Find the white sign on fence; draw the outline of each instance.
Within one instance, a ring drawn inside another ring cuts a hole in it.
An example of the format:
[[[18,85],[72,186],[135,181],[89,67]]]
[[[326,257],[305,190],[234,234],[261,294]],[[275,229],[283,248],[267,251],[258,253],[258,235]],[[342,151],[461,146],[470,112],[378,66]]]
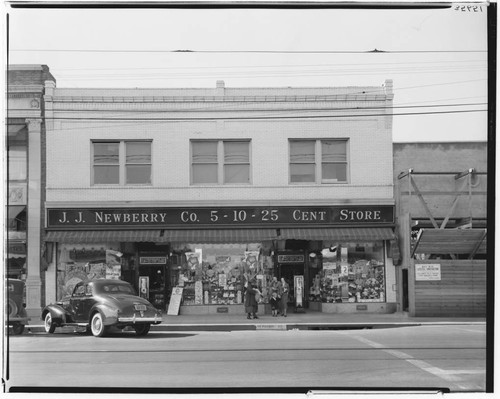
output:
[[[416,281],[441,281],[441,264],[415,264],[415,277]]]

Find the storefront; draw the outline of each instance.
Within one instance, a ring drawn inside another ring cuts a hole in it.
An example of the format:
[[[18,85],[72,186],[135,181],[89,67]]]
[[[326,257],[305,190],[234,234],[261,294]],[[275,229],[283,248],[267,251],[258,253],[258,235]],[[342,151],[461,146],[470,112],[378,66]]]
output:
[[[120,278],[133,284],[139,294],[148,298],[154,305],[167,311],[173,290],[182,292],[179,314],[242,313],[245,288],[248,283],[256,284],[262,293],[261,311],[267,311],[273,278],[286,280],[290,285],[290,310],[300,310],[331,312],[353,312],[360,311],[395,312],[395,275],[391,257],[391,247],[394,243],[394,207],[390,205],[350,206],[295,207],[287,206],[265,207],[237,207],[91,209],[57,208],[47,210],[47,230],[45,241],[57,243],[57,297],[67,294],[78,280],[99,278]]]

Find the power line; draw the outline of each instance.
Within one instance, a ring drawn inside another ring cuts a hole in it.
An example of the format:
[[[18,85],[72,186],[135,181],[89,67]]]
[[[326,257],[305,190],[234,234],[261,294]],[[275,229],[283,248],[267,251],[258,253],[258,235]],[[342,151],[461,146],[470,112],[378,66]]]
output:
[[[459,110],[455,111],[444,111],[424,112],[388,114],[362,114],[340,115],[306,115],[302,116],[298,115],[282,116],[264,116],[232,117],[204,117],[192,118],[180,117],[148,118],[102,117],[88,117],[84,118],[80,117],[55,117],[45,116],[45,120],[62,120],[85,121],[153,121],[172,121],[217,120],[254,120],[277,119],[326,119],[349,118],[371,117],[382,116],[380,117],[397,116],[426,115],[449,114],[453,114],[479,112],[487,112],[487,110]]]
[[[353,50],[349,51],[343,50],[197,50],[185,49],[163,50],[155,50],[133,49],[127,50],[105,49],[9,49],[9,51],[16,52],[61,52],[84,53],[187,53],[210,54],[299,54],[400,54],[423,53],[487,53],[489,50],[405,50],[385,51],[376,49],[372,50],[359,51]]]
[[[349,107],[343,108],[339,107],[325,108],[294,108],[289,110],[275,109],[277,110],[269,109],[251,109],[246,111],[253,112],[257,111],[278,112],[301,111],[337,111],[360,110],[386,110],[403,109],[426,108],[460,107],[469,106],[477,106],[488,105],[487,101],[479,103],[442,104],[420,105],[386,106],[362,107]],[[181,112],[185,113],[207,111],[207,112],[212,111],[217,107],[202,107],[204,108],[181,109],[177,110],[169,109],[156,109],[152,110],[136,109],[111,110],[103,109],[73,109],[69,108],[65,109],[58,108],[51,111],[55,112],[86,112],[90,113],[103,112],[107,113],[114,112],[139,113],[150,113]],[[106,104],[122,104],[137,103],[134,101],[127,102],[123,101],[123,102],[112,103],[106,102]],[[9,108],[8,111],[23,111],[23,108]],[[153,104],[165,104],[158,101],[154,101]],[[271,104],[276,102],[267,101],[266,104]],[[226,106],[232,104],[230,101],[223,106]],[[104,104],[99,102],[94,102],[94,104]],[[248,99],[244,102],[248,103]],[[230,112],[233,110],[227,110]]]
[[[411,65],[426,64],[445,64],[449,63],[453,64],[462,63],[484,63],[488,61],[485,59],[477,59],[473,60],[454,60],[432,61],[397,62],[367,63],[337,63],[333,64],[329,63],[325,64],[303,64],[289,65],[285,64],[269,65],[235,65],[213,66],[190,66],[168,67],[146,67],[102,68],[55,68],[54,71],[99,71],[136,70],[174,70],[179,69],[183,70],[190,69],[228,69],[251,68],[290,68],[313,67],[330,67],[360,65],[374,66],[393,65],[403,65],[407,64]]]

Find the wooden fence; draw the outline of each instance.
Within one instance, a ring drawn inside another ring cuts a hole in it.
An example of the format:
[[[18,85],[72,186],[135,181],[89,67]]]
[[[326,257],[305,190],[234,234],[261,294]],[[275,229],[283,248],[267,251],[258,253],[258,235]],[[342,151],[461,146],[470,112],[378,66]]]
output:
[[[409,276],[409,307],[410,315],[420,317],[426,316],[469,317],[486,317],[486,260],[428,260],[424,261],[412,260],[410,265]]]

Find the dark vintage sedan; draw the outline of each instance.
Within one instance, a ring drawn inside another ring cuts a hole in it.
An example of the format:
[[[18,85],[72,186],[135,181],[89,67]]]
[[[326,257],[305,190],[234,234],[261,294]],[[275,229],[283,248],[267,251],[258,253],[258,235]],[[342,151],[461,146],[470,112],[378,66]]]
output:
[[[7,293],[8,299],[7,304],[7,321],[13,334],[22,334],[26,325],[30,319],[27,317],[25,299],[25,282],[21,280],[8,278],[7,281]]]
[[[152,304],[145,299],[137,296],[132,286],[128,283],[120,280],[106,279],[79,282],[75,287],[72,294],[63,298],[59,301],[44,308],[41,317],[44,322],[45,332],[54,333],[56,327],[69,326],[84,327],[95,336],[100,337],[104,336],[108,330],[112,326],[122,329],[129,326],[133,327],[137,335],[145,336],[149,331],[151,324],[160,324],[162,320],[162,311],[154,308]]]

